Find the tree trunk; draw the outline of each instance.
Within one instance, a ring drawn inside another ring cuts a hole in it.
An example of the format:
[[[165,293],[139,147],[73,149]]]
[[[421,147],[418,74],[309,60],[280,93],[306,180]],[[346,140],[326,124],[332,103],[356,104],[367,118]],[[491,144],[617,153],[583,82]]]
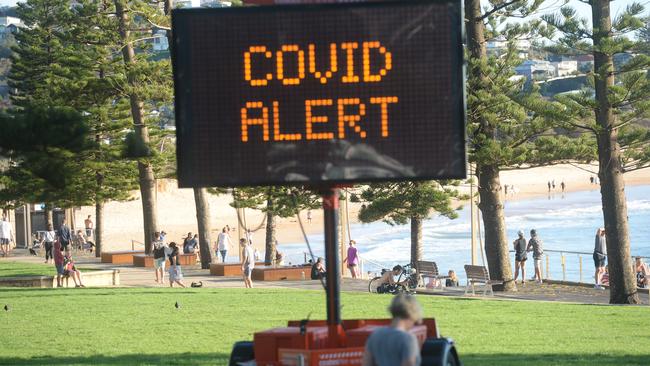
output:
[[[145,251],[148,255],[151,251],[153,234],[157,231],[157,210],[155,196],[155,179],[152,166],[149,162],[138,160],[139,182],[143,211]],[[114,0],[116,10],[116,14],[119,20],[119,28],[120,38],[124,46],[122,49],[123,58],[127,69],[127,81],[129,85],[135,88],[137,83],[135,76],[130,70],[135,64],[135,54],[133,46],[130,39],[130,33],[129,29],[130,23],[127,15],[124,10],[124,0]],[[143,117],[143,102],[134,91],[129,96],[132,117],[138,146],[147,146],[149,143],[149,133]]]
[[[52,206],[49,204],[45,204],[44,211],[45,217],[46,231],[50,226],[55,230],[54,226],[53,213]],[[29,214],[29,213],[30,212],[26,213]]]
[[[609,44],[613,40],[609,0],[592,0],[592,8],[594,52],[595,88],[597,106],[596,113],[596,121],[600,129],[598,133],[599,176],[601,184],[601,197],[606,233],[606,241],[610,279],[610,303],[621,304],[638,304],[639,300],[636,285],[636,280],[632,267],[627,217],[627,212],[623,171],[620,160],[621,156],[615,119],[610,101],[608,97],[611,88],[614,84],[613,56],[597,51],[602,47]]]
[[[422,219],[416,216],[410,217],[411,227],[411,263],[415,265],[419,261],[423,259],[422,233]]]
[[[201,263],[201,269],[209,269],[211,261],[212,261],[210,243],[211,243],[210,232],[210,225],[209,204],[207,200],[207,193],[205,188],[193,188],[194,192],[199,239],[199,243]]]
[[[266,231],[265,264],[270,265],[274,262],[276,255],[275,234],[275,216],[272,212],[273,203],[270,198],[267,202],[267,210]]]
[[[101,199],[97,199],[95,206],[95,224],[94,231],[95,239],[94,237],[95,243],[95,257],[100,257],[101,256],[103,241],[103,221],[104,207],[104,203]]]
[[[492,166],[484,166],[477,163],[477,172],[479,184],[478,190],[480,199],[479,206],[482,214],[485,234],[485,250],[490,276],[490,278],[505,281],[503,286],[495,285],[494,290],[509,291],[515,289],[509,258],[509,249],[507,243],[507,238],[503,205],[501,201],[500,192],[501,188],[498,169]]]
[[[479,183],[478,190],[480,199],[479,208],[482,213],[485,231],[485,250],[491,279],[504,281],[504,285],[493,287],[498,291],[510,291],[515,289],[511,268],[509,260],[506,230],[503,208],[500,193],[501,188],[499,176],[499,168],[497,164],[478,161],[476,165]],[[485,26],[481,18],[482,14],[480,0],[465,0],[465,14],[467,34],[467,41],[470,57],[479,63],[487,60],[485,34]],[[474,64],[469,71],[471,80],[470,87],[475,88],[485,88],[488,84],[486,76],[480,66]],[[492,140],[496,138],[494,127],[479,115],[480,131],[476,134],[481,134],[487,140]],[[470,109],[476,109],[474,105],[469,105]],[[481,146],[476,146],[476,149],[481,149]]]

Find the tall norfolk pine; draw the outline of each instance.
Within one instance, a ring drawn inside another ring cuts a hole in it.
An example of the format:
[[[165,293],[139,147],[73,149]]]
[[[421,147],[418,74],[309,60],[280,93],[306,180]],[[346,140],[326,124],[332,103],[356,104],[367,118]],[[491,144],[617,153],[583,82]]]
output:
[[[567,123],[579,129],[593,134],[598,154],[602,206],[607,239],[608,262],[610,275],[610,303],[639,303],[630,254],[630,247],[624,179],[623,174],[627,171],[644,168],[650,165],[649,131],[639,122],[650,117],[650,81],[647,74],[650,69],[650,57],[643,54],[635,56],[626,64],[614,69],[614,55],[642,51],[644,46],[631,38],[630,34],[644,27],[640,17],[644,8],[637,4],[632,4],[616,18],[612,20],[609,0],[592,0],[590,4],[592,11],[592,27],[588,27],[589,21],[577,18],[576,11],[569,7],[562,8],[560,14],[550,15],[544,17],[551,31],[558,29],[561,33],[557,50],[575,53],[592,53],[594,57],[594,71],[591,76],[592,87],[578,94],[559,98],[565,107],[564,114],[569,118]],[[551,38],[553,34],[549,32],[547,36]]]
[[[566,127],[561,122],[562,115],[559,104],[545,101],[535,90],[526,91],[521,83],[512,79],[514,67],[522,61],[518,59],[515,45],[511,43],[505,55],[487,55],[486,42],[501,35],[512,41],[525,37],[530,37],[539,26],[538,21],[527,24],[502,24],[510,16],[525,17],[535,12],[542,1],[525,1],[519,0],[490,2],[488,8],[483,9],[480,0],[465,0],[465,15],[468,59],[467,116],[470,161],[475,167],[475,172],[478,179],[479,208],[482,214],[485,236],[485,251],[491,278],[505,281],[502,289],[507,291],[515,289],[509,258],[509,248],[504,217],[504,208],[500,193],[502,189],[499,176],[500,171],[525,167],[541,166],[569,161],[588,161],[593,155],[593,151],[585,147],[584,138],[569,141],[557,128]]]

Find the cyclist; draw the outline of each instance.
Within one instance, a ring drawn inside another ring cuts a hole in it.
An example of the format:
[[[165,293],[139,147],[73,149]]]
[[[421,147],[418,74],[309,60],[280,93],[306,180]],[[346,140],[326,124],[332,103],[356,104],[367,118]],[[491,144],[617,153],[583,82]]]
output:
[[[381,278],[378,283],[377,292],[380,293],[391,292],[391,289],[395,289],[399,285],[406,285],[408,279],[399,282],[395,281],[395,276],[399,276],[403,271],[403,267],[399,265],[395,265],[392,270],[386,271],[383,273]]]

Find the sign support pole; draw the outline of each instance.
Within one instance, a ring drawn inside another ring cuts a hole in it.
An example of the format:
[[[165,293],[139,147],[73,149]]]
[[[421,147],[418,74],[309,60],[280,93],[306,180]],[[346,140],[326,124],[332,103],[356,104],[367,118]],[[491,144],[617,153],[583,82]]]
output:
[[[340,301],[340,268],[338,244],[338,233],[337,229],[339,200],[339,188],[330,187],[322,191],[324,222],[325,250],[326,280],[327,314],[327,321],[329,333],[330,346],[335,347],[340,347],[343,335],[341,324]]]

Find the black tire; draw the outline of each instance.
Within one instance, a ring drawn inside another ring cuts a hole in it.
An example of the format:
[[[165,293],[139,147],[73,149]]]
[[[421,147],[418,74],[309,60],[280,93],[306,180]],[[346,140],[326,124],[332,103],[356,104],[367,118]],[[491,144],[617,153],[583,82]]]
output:
[[[422,366],[461,366],[462,364],[459,359],[453,340],[445,338],[428,338],[421,347]]]
[[[255,357],[254,354],[254,349],[253,342],[249,341],[239,341],[234,344],[229,363],[229,366],[238,366],[242,362],[253,361]]]
[[[377,277],[373,278],[369,281],[368,290],[371,293],[377,293],[377,287],[379,287],[378,282],[379,284],[379,280],[383,277]]]

